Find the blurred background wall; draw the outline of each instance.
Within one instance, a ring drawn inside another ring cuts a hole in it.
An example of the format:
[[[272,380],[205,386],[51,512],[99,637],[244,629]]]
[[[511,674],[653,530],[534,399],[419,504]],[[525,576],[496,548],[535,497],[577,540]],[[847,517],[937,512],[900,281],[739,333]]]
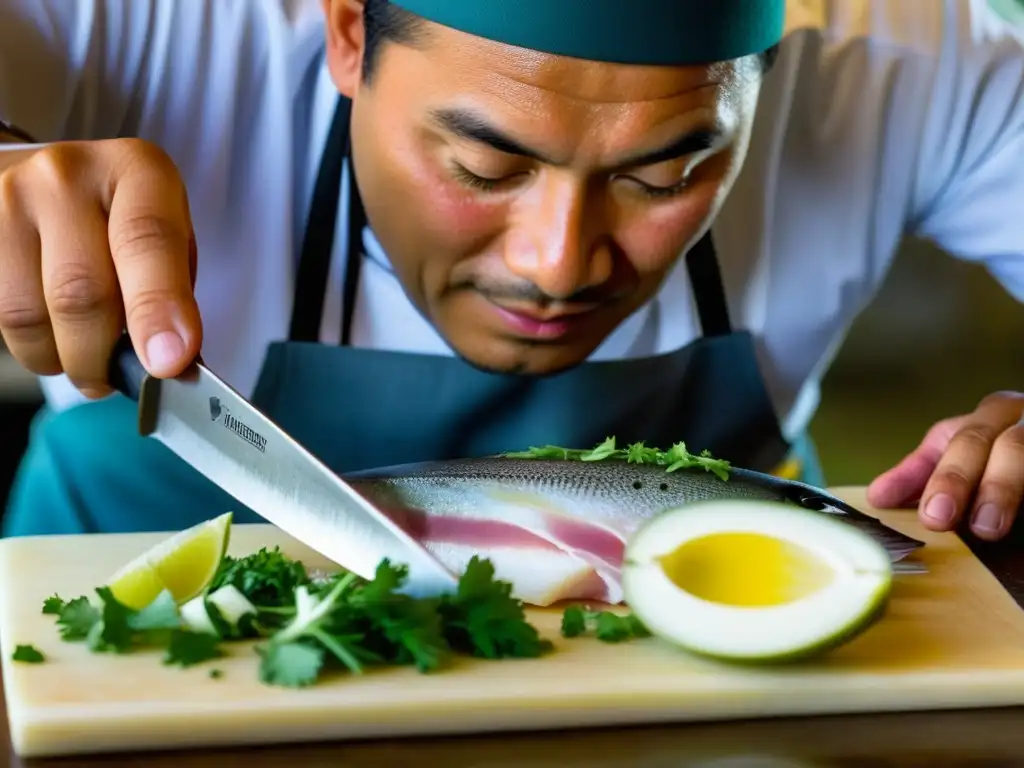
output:
[[[823,384],[823,403],[810,429],[818,444],[828,481],[832,485],[865,484],[913,449],[934,421],[973,410],[984,395],[1000,389],[1024,390],[1024,356],[1021,342],[1024,325],[1024,308],[982,267],[955,260],[926,242],[906,241],[880,293],[856,323]]]
[[[823,403],[812,427],[830,485],[863,484],[894,463],[916,444],[933,421],[973,409],[982,396],[998,389],[1024,389],[1024,357],[1021,344],[1024,310],[983,268],[959,262],[928,244],[910,240],[904,244],[880,294],[855,325],[823,385]],[[4,352],[0,356],[0,500],[4,497],[23,448],[28,422],[40,401],[34,379],[24,374]]]

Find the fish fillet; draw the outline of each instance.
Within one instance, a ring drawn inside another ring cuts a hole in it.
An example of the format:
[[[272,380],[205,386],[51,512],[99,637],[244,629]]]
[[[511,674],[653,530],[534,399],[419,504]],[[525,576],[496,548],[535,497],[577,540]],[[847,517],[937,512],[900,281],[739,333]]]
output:
[[[621,568],[625,545],[640,525],[666,509],[694,501],[718,498],[756,499],[796,504],[835,516],[869,533],[886,547],[895,562],[924,543],[897,532],[820,489],[745,470],[732,470],[727,482],[700,469],[666,472],[663,468],[616,461],[591,462],[524,459],[484,458],[389,467],[347,474],[346,479],[367,498],[413,536],[453,572],[461,572],[474,554],[491,559],[498,577],[512,583],[514,596],[532,605],[545,606],[567,599],[583,599],[614,604],[622,601]]]

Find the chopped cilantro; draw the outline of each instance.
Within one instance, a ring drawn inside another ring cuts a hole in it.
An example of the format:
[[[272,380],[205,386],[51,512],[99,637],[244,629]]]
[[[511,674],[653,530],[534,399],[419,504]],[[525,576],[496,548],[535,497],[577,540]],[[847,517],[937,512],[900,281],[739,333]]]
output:
[[[494,567],[490,562],[474,556],[468,564],[455,593],[443,601],[441,611],[445,621],[445,634],[452,647],[460,652],[491,659],[510,657],[537,657],[552,649],[552,644],[541,637],[536,629],[526,621],[522,602],[511,597],[511,584],[494,579]]]
[[[266,684],[284,687],[298,688],[312,685],[317,679],[324,662],[325,651],[323,647],[300,642],[284,642],[256,648],[262,660],[259,667],[259,679]]]
[[[127,653],[137,645],[149,645],[158,644],[183,625],[176,602],[168,591],[163,591],[149,605],[138,611],[132,609],[119,602],[107,587],[96,588],[99,605],[82,596],[66,602],[56,597],[48,598],[46,606],[55,608],[60,605],[57,621],[62,639],[69,641],[84,641],[89,648],[95,652]]]
[[[212,679],[219,679],[223,677],[223,671],[218,668],[214,668],[209,671],[208,676]]]
[[[256,613],[244,615],[233,632],[197,632],[189,630],[173,597],[167,590],[142,610],[133,610],[118,602],[107,587],[98,587],[94,601],[82,596],[67,602],[55,594],[44,602],[44,612],[56,616],[61,637],[67,641],[84,641],[93,652],[127,653],[140,648],[163,648],[164,664],[188,667],[224,656],[222,642],[259,638],[255,650],[259,658],[259,680],[272,686],[301,687],[314,684],[324,672],[333,669],[360,675],[369,666],[411,665],[423,674],[441,668],[454,653],[489,659],[538,656],[554,647],[527,622],[522,603],[511,596],[511,585],[496,579],[491,562],[473,557],[453,594],[434,598],[414,598],[402,592],[408,568],[382,561],[369,581],[346,571],[313,581],[302,564],[275,550],[262,549],[246,558],[226,558],[207,592],[232,584],[252,603]]]
[[[723,480],[728,480],[729,461],[716,459],[706,449],[699,454],[693,454],[688,451],[684,442],[676,443],[667,451],[645,446],[643,442],[630,444],[624,449],[618,449],[613,435],[591,449],[571,449],[548,445],[531,447],[525,451],[501,454],[506,458],[575,460],[589,462],[612,459],[626,461],[630,463],[664,466],[667,472],[672,472],[686,468],[697,467],[714,473]]]
[[[232,584],[255,605],[266,606],[282,606],[291,603],[295,588],[310,584],[310,578],[303,564],[284,555],[278,546],[271,550],[263,548],[251,555],[241,558],[225,556],[208,590],[210,594],[226,584]]]
[[[383,659],[395,664],[414,664],[419,671],[424,672],[439,668],[448,653],[437,600],[412,598],[398,592],[407,577],[407,567],[393,566],[385,559],[377,568],[374,580],[355,588],[348,601],[353,613],[351,618],[359,618],[372,627],[366,638],[370,641],[364,649],[369,652],[368,658]]]
[[[83,595],[68,602],[60,601],[61,605],[58,615],[57,624],[60,628],[60,632],[62,639],[70,641],[86,639],[91,629],[100,619],[100,611]],[[51,606],[56,604],[49,602],[55,598],[49,598],[47,602]]]
[[[12,655],[12,660],[17,662],[32,663],[41,663],[45,661],[45,655],[32,645],[17,645]]]
[[[57,594],[45,599],[42,611],[43,615],[59,615],[63,609],[65,604],[63,600]]]
[[[634,638],[641,638],[650,636],[649,632],[634,614],[620,615],[610,611],[595,611],[579,606],[569,606],[563,613],[561,629],[562,635],[567,638],[579,637],[587,633],[592,625],[596,639],[608,643],[618,643]]]
[[[563,614],[561,626],[561,632],[564,638],[573,638],[583,635],[587,630],[587,615],[584,609],[578,606],[571,606],[566,608]]]
[[[210,660],[223,657],[224,653],[219,644],[219,638],[214,635],[193,632],[176,628],[171,635],[164,661],[164,665],[178,665],[182,667],[189,667]]]
[[[95,590],[103,606],[92,615],[94,621],[87,634],[85,640],[90,649],[97,652],[127,653],[136,644],[149,644],[167,632],[181,626],[181,620],[174,598],[165,590],[151,603],[140,610],[133,610],[118,600],[107,586]]]
[[[338,667],[360,675],[367,665],[414,665],[420,673],[440,669],[454,652],[488,659],[536,657],[553,647],[526,620],[521,602],[511,597],[511,585],[494,579],[494,569],[489,561],[472,558],[454,594],[432,599],[410,597],[399,592],[407,576],[407,569],[382,560],[370,582],[350,574],[335,580],[329,591],[297,588],[295,617],[258,650],[261,657],[260,679],[269,684],[298,687],[310,684],[328,667]]]

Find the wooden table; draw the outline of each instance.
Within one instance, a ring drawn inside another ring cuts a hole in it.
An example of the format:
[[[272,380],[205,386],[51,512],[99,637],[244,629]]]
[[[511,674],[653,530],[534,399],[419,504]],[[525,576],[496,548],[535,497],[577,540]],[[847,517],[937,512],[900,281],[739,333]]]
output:
[[[48,760],[19,760],[10,750],[6,716],[0,700],[0,768],[28,768],[53,765],[63,768],[116,768],[123,766],[210,768],[267,768],[292,765],[304,768],[345,768],[436,765],[448,768],[507,768],[531,766],[538,768],[601,768],[605,766],[713,768],[720,762],[730,768],[818,768],[822,766],[869,768],[970,766],[974,768],[1024,765],[1024,709],[1009,709],[766,720],[747,722],[472,737],[276,747]],[[965,540],[1019,603],[1024,606],[1024,527],[996,546]]]

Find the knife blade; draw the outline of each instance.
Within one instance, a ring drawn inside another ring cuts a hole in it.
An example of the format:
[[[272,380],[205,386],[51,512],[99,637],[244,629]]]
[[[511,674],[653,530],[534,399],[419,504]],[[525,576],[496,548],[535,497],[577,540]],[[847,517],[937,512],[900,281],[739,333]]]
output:
[[[148,374],[134,350],[129,336],[124,334],[112,352],[109,369],[110,385],[138,404],[139,433],[154,438],[219,487],[282,530],[344,568],[364,578],[372,579],[382,558],[408,567],[408,579],[402,591],[413,596],[434,596],[454,591],[458,579],[418,542],[303,447],[275,423],[197,359],[180,377],[161,379]]]

